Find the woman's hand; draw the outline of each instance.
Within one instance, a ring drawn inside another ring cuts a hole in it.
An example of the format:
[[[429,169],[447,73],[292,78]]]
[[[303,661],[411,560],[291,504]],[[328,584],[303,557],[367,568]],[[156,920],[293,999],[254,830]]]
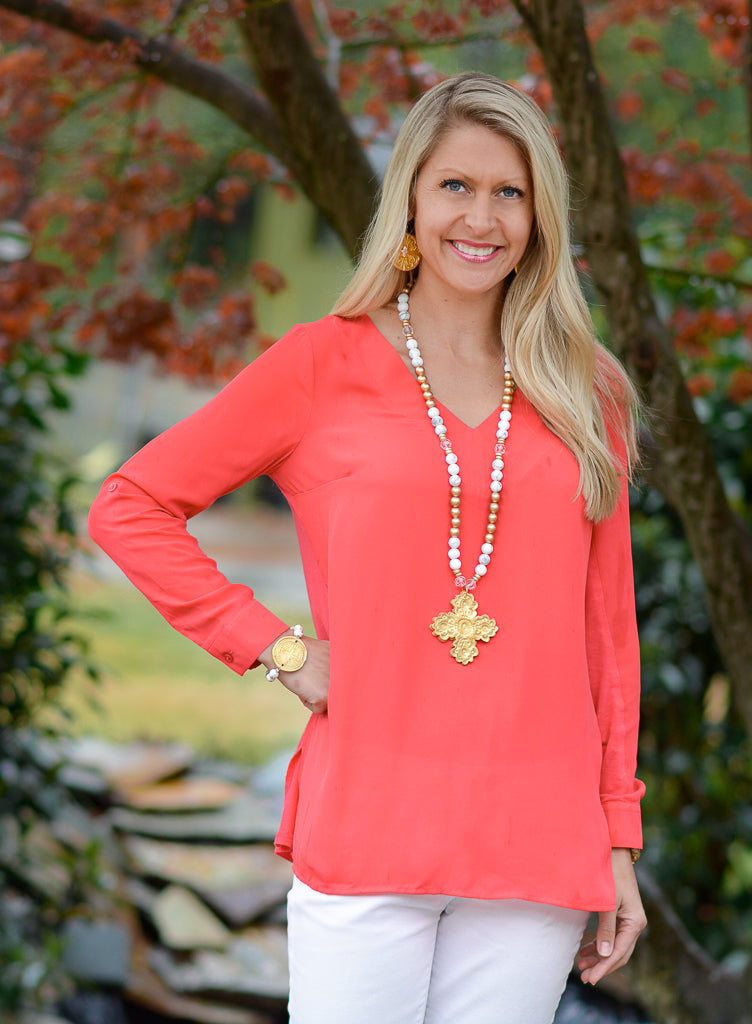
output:
[[[611,856],[616,892],[616,911],[600,912],[597,933],[593,941],[591,932],[586,938],[578,954],[577,966],[581,971],[581,981],[594,985],[605,976],[625,965],[633,952],[637,940],[647,923],[639,892],[629,849],[612,849]]]
[[[314,714],[323,714],[327,711],[330,666],[329,655],[329,642],[308,637],[302,637],[308,652],[305,664],[295,672],[280,672],[278,678],[285,687],[297,696],[306,708]],[[268,669],[274,667],[271,652],[276,640],[258,655],[258,660]],[[292,635],[292,631],[288,630],[284,635]]]

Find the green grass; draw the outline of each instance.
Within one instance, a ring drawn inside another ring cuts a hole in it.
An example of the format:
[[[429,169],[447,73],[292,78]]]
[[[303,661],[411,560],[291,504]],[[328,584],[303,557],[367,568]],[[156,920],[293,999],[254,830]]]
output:
[[[294,696],[278,683],[268,683],[261,668],[240,677],[172,629],[137,591],[125,583],[100,581],[82,573],[72,581],[72,596],[80,613],[76,629],[89,640],[91,657],[100,667],[103,679],[96,685],[81,674],[71,679],[59,703],[70,719],[65,729],[74,735],[93,734],[119,742],[137,739],[180,740],[202,754],[259,764],[278,751],[295,745],[309,715]],[[58,720],[53,710],[44,713],[45,721]],[[290,620],[300,620],[300,613],[289,615]],[[310,633],[312,626],[303,619],[304,628]]]

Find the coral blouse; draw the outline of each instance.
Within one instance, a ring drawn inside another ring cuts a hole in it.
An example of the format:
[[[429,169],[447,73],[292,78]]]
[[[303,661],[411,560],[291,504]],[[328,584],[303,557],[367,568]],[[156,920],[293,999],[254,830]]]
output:
[[[480,612],[494,616],[500,628],[469,665],[459,665],[428,627],[457,594],[446,556],[450,508],[445,463],[419,388],[400,356],[366,316],[352,321],[331,317],[295,328],[236,377],[205,407],[156,438],[105,482],[90,514],[90,532],[172,625],[241,675],[287,626],[242,586],[228,581],[185,529],[186,519],[262,472],[273,476],[290,503],[295,518],[316,634],[332,642],[328,713],[311,717],[290,765],[277,848],[307,885],[327,893],[438,893],[485,898],[521,898],[580,909],[603,910],[615,905],[610,848],[641,846],[639,802],[645,787],[635,778],[639,677],[626,482],[615,514],[595,525],[585,517],[576,460],[518,390],[514,398],[495,548],[488,573],[475,590]],[[473,430],[440,405],[462,469],[462,545],[464,568],[472,573],[485,531],[497,412]]]

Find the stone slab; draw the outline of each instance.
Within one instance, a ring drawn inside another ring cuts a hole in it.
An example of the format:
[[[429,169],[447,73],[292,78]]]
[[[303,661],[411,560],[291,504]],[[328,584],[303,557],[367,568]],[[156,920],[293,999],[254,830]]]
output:
[[[128,931],[120,923],[105,921],[92,921],[74,918],[66,922],[63,932],[64,949],[62,961],[63,969],[76,980],[121,987],[126,983],[130,970],[131,943]]]
[[[126,744],[111,743],[93,736],[65,740],[62,750],[64,758],[74,765],[99,772],[111,786],[118,789],[158,782],[184,772],[193,763],[195,756],[192,750],[184,744],[137,742]]]
[[[151,910],[152,919],[162,943],[169,948],[177,950],[224,949],[233,937],[230,932],[204,902],[184,887],[172,884],[166,887],[154,900]]]
[[[158,838],[187,841],[239,843],[272,842],[279,824],[279,818],[270,808],[266,801],[246,791],[241,797],[222,809],[212,812],[158,814],[131,810],[127,808],[114,808],[108,812],[110,823],[120,831]]]
[[[200,891],[227,891],[272,881],[286,884],[288,888],[292,883],[292,869],[290,863],[275,855],[271,844],[228,845],[179,843],[140,836],[126,835],[121,838],[131,864],[141,875],[166,881],[183,884]]]
[[[235,1004],[281,1008],[286,1005],[289,989],[285,931],[275,926],[263,926],[245,932],[230,943],[223,953],[199,951],[187,958],[178,958],[168,950],[156,947],[152,950],[149,960],[150,964],[169,988],[178,993],[212,999],[225,999]]]
[[[210,811],[225,807],[242,796],[244,789],[236,784],[220,779],[193,776],[155,784],[123,788],[115,794],[116,800],[136,810],[157,812]]]

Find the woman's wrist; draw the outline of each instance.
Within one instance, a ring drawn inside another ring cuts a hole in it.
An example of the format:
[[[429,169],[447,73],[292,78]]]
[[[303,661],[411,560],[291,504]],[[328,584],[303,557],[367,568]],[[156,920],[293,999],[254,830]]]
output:
[[[281,634],[259,654],[258,661],[267,669],[266,678],[270,681],[277,679],[281,671],[289,673],[298,671],[303,665],[307,659],[308,651],[303,639],[303,629],[300,624],[296,624]]]
[[[613,847],[612,851],[623,851],[625,855],[629,855],[632,865],[636,864],[640,858],[642,850],[639,848]]]

